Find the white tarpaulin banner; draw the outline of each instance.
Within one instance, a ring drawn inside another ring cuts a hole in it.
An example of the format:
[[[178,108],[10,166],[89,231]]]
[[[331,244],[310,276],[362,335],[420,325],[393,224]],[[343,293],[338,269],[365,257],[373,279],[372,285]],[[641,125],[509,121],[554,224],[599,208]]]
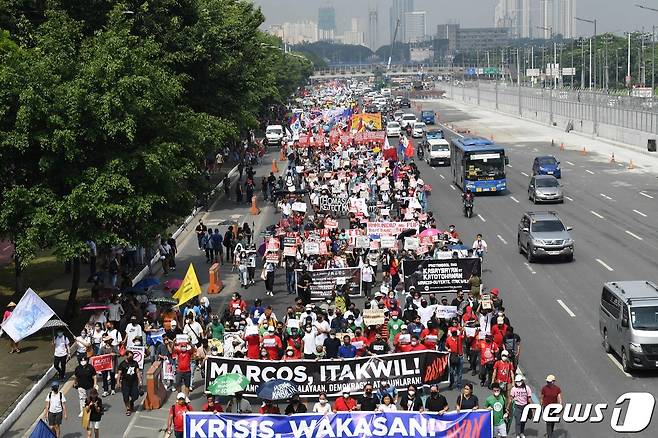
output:
[[[2,323],[2,328],[15,342],[19,341],[41,329],[44,325],[55,313],[30,287],[21,299],[9,318]]]

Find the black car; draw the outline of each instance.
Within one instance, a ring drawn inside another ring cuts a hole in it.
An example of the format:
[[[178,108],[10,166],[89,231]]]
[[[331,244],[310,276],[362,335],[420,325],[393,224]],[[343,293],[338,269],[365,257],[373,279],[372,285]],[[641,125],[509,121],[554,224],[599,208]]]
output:
[[[405,97],[406,98],[402,98],[400,102],[400,108],[410,108],[411,106],[410,100],[409,99]]]

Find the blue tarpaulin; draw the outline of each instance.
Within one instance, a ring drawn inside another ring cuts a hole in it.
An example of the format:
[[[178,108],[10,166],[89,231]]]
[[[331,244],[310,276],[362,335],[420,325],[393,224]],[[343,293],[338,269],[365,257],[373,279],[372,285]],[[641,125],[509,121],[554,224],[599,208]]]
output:
[[[37,424],[35,428],[31,433],[30,438],[55,438],[56,436],[44,421],[40,419]]]

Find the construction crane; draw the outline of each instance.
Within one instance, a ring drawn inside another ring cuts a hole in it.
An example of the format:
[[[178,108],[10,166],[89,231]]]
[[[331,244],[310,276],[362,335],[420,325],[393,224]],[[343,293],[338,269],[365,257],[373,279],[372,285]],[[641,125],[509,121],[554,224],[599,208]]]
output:
[[[387,70],[390,70],[392,59],[393,50],[394,46],[397,36],[400,25],[400,19],[398,18],[396,22],[396,26],[394,32],[391,43],[389,55],[387,67]]]

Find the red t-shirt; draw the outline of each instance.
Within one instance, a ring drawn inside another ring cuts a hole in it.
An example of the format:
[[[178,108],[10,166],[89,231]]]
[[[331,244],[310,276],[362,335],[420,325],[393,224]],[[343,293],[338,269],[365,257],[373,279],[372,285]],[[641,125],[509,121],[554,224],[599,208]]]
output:
[[[541,389],[541,393],[543,397],[543,401],[542,406],[544,407],[550,404],[558,403],[558,395],[561,394],[561,390],[559,386],[552,384],[554,385],[546,385]]]
[[[503,326],[501,327],[497,326],[499,325],[495,325],[491,328],[491,332],[494,343],[500,348],[502,348],[504,341],[504,337],[507,332],[507,325],[503,324]]]
[[[184,351],[179,348],[175,350],[176,361],[177,367],[177,371],[182,372],[191,372],[191,364],[192,350],[188,350]]]
[[[369,345],[369,342],[367,338],[363,336],[358,336],[360,337],[353,337],[350,343],[356,347],[360,341],[363,345],[362,348],[357,348],[357,356],[361,357],[366,355],[367,349]]]
[[[502,382],[510,384],[512,383],[513,368],[513,364],[509,361],[506,362],[502,360],[495,361],[494,368],[493,368],[496,373],[496,382]]]
[[[420,337],[423,341],[423,345],[429,349],[434,350],[438,342],[438,330],[434,328],[432,329],[424,328],[420,334]]]
[[[268,353],[268,358],[271,360],[281,360],[280,353],[283,346],[280,338],[276,335],[272,335],[266,334],[268,335],[263,336],[263,345]]]
[[[488,344],[485,340],[481,340],[479,344],[480,356],[480,361],[481,365],[485,365],[485,364],[494,362],[496,353],[497,353],[498,349],[495,343]]]
[[[204,412],[224,412],[222,407],[221,404],[217,403],[214,404],[212,408],[211,409],[208,403],[205,403],[202,407],[201,411],[202,410]]]
[[[260,355],[260,337],[257,333],[246,337],[245,339],[247,346],[247,358],[252,359],[259,359]]]
[[[192,406],[188,404],[180,405],[176,403],[171,409],[170,413],[173,413],[173,423],[174,431],[179,432],[183,432],[184,428],[184,413],[189,412],[193,410]]]
[[[409,351],[426,351],[427,349],[427,347],[421,343],[420,343],[415,346],[411,346],[411,350]]]
[[[460,334],[455,337],[451,336],[447,336],[445,343],[446,347],[451,353],[459,355],[463,355],[464,351],[463,350],[463,336],[464,335]]]
[[[259,414],[263,415],[264,414],[280,414],[280,410],[279,410],[278,406],[272,405],[264,405],[259,408]]]
[[[301,359],[302,355],[302,340],[300,337],[296,338],[289,337],[287,341],[287,346],[293,348],[294,352],[293,356],[288,359],[288,360],[297,359]]]
[[[337,398],[334,404],[335,411],[340,412],[351,411],[356,407],[357,403],[355,399],[350,397],[346,399],[347,398],[341,396],[341,397]]]

